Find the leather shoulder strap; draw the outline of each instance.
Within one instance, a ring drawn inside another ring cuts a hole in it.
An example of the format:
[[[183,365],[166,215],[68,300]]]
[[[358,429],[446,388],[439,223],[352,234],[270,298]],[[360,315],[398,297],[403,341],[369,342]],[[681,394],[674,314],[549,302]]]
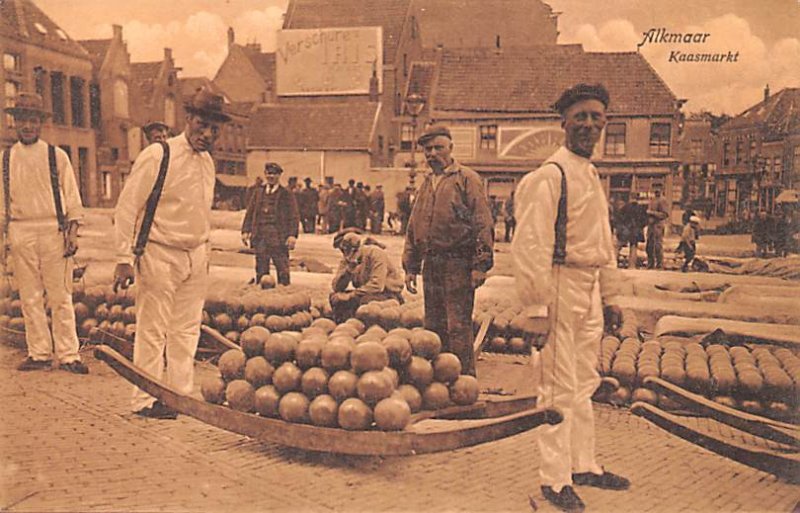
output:
[[[55,210],[58,222],[59,231],[65,232],[66,228],[66,221],[61,198],[55,146],[48,144],[48,159],[50,179],[55,206]]]
[[[10,156],[11,148],[9,147],[3,152],[2,167],[3,179],[4,201],[4,210],[5,214],[3,230],[5,236],[5,240],[7,240],[10,218]]]
[[[544,164],[553,164],[558,168],[561,174],[561,190],[558,204],[557,217],[555,223],[555,239],[553,255],[553,265],[561,265],[565,263],[567,252],[566,253],[567,231],[567,185],[566,176],[563,167],[558,163],[554,161],[549,161]]]
[[[163,151],[163,156],[161,161],[158,175],[151,192],[147,200],[144,215],[133,252],[136,257],[140,257],[144,252],[145,247],[148,241],[156,209],[158,205],[165,181],[170,158],[170,151],[169,146],[166,142],[160,141]]]

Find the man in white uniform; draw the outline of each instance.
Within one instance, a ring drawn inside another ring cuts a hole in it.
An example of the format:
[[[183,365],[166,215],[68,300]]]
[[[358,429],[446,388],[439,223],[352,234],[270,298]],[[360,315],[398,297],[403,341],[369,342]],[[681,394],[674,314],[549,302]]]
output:
[[[629,480],[604,470],[595,460],[595,436],[591,396],[601,381],[595,366],[604,324],[604,313],[608,324],[621,324],[621,310],[615,305],[614,277],[617,272],[615,246],[610,230],[607,201],[596,169],[589,159],[606,123],[606,111],[609,101],[608,93],[602,85],[579,84],[563,93],[555,106],[561,115],[566,143],[538,169],[524,178],[517,189],[515,210],[517,225],[512,247],[518,293],[525,305],[545,305],[549,307],[550,329],[547,342],[541,354],[542,376],[539,397],[543,405],[554,406],[564,414],[563,423],[539,427],[539,446],[542,460],[540,471],[542,490],[546,499],[565,511],[582,511],[585,506],[573,489],[573,484],[619,490],[628,489]],[[562,191],[566,183],[566,198],[562,201]],[[558,212],[561,201],[567,207]]]
[[[88,369],[80,360],[78,352],[79,347],[72,298],[72,256],[77,250],[77,228],[83,209],[74,171],[66,154],[61,148],[55,148],[55,159],[58,177],[58,191],[64,225],[60,227],[50,170],[48,144],[39,138],[43,122],[49,114],[44,110],[42,97],[33,93],[18,93],[14,107],[4,109],[14,117],[18,141],[3,156],[4,161],[8,158],[8,183],[3,183],[0,188],[3,222],[3,246],[8,248],[13,261],[14,273],[19,289],[25,326],[28,357],[17,369],[27,371],[52,368],[53,352],[62,369],[79,374],[88,374]],[[45,295],[52,314],[52,336],[47,320],[44,304]],[[8,198],[4,197],[6,185],[9,191]]]
[[[115,287],[125,288],[136,280],[136,303],[137,325],[134,346],[134,364],[159,379],[164,375],[164,352],[167,360],[166,383],[182,393],[189,394],[193,388],[194,358],[198,342],[203,305],[208,282],[210,218],[214,194],[215,166],[209,153],[221,130],[221,125],[231,119],[223,110],[222,97],[200,89],[184,107],[187,113],[185,132],[166,141],[169,148],[169,165],[145,250],[140,257],[133,254],[134,243],[144,215],[146,203],[156,181],[164,152],[160,144],[151,144],[138,156],[119,199],[114,218],[118,263],[115,269]],[[164,419],[176,418],[177,413],[137,388],[134,392],[132,407],[141,416]]]

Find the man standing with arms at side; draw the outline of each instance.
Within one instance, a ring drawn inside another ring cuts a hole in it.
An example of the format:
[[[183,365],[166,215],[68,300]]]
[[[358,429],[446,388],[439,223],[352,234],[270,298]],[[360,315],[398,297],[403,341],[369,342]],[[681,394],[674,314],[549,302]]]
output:
[[[49,114],[44,110],[42,97],[37,94],[21,92],[16,96],[13,107],[5,109],[14,119],[18,142],[3,153],[3,183],[0,191],[4,207],[2,211],[3,265],[7,265],[6,259],[10,251],[21,301],[28,357],[17,367],[21,372],[51,368],[54,349],[60,368],[78,374],[87,374],[88,370],[78,357],[79,343],[72,300],[72,257],[77,250],[77,230],[83,211],[80,195],[74,172],[67,155],[62,149],[51,147],[39,138],[43,122]],[[45,311],[45,296],[52,313],[52,336]]]
[[[223,123],[230,121],[230,117],[223,113],[223,98],[202,88],[186,104],[186,131],[165,141],[169,159],[162,191],[154,214],[147,244],[142,246],[139,234],[149,197],[154,189],[166,149],[160,144],[150,145],[139,154],[119,199],[114,217],[118,262],[114,274],[114,288],[127,288],[135,279],[137,327],[134,344],[133,364],[160,380],[164,371],[164,354],[167,360],[166,383],[179,392],[188,395],[193,389],[194,362],[208,280],[210,246],[211,208],[214,196],[215,166],[209,153],[218,137]],[[145,418],[174,419],[178,414],[136,387],[132,404],[133,411]]]
[[[472,323],[475,290],[485,282],[486,274],[493,264],[493,246],[494,238],[492,217],[482,180],[475,171],[460,164],[452,158],[453,142],[447,127],[433,125],[423,133],[418,142],[422,148],[430,170],[421,186],[408,223],[403,256],[406,286],[411,293],[416,293],[417,276],[422,270],[425,308],[425,328],[437,333],[441,337],[443,350],[458,355],[464,372],[475,376]]]
[[[665,231],[669,216],[669,206],[666,198],[662,197],[662,191],[659,185],[655,189],[655,197],[649,203],[647,212],[648,220],[648,225],[646,245],[646,249],[648,260],[647,265],[648,269],[663,269],[663,242]]]
[[[262,276],[269,274],[270,259],[274,262],[279,285],[290,285],[289,251],[294,249],[298,233],[298,210],[294,194],[279,184],[283,169],[277,163],[267,162],[264,169],[266,184],[262,189],[255,191],[247,208],[242,227],[242,240],[244,244],[252,246],[256,255],[256,283],[259,283]]]
[[[542,406],[559,408],[564,418],[560,424],[539,427],[540,471],[542,491],[546,499],[564,511],[583,511],[584,504],[573,489],[573,484],[620,490],[628,489],[629,480],[604,470],[595,460],[595,434],[591,398],[600,381],[596,367],[605,314],[610,325],[621,325],[621,310],[615,305],[616,253],[609,222],[607,201],[596,169],[589,159],[605,125],[609,95],[602,85],[579,84],[565,91],[555,105],[561,116],[566,143],[538,169],[524,178],[518,187],[516,198],[517,230],[512,245],[517,290],[524,306],[547,305],[550,325],[546,344],[541,354],[542,373],[539,394]]]
[[[385,201],[382,184],[377,184],[374,191],[370,194],[370,229],[372,234],[382,234],[382,225],[385,214]]]

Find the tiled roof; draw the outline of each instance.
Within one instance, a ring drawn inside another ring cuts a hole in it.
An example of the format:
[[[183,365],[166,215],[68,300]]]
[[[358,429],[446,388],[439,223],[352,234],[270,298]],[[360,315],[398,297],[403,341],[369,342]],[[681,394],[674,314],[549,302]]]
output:
[[[494,47],[496,43],[496,36],[500,36],[502,46],[528,46],[538,44],[555,44],[558,35],[552,8],[540,0],[414,0],[413,9],[418,22],[422,42],[425,48],[433,48],[442,44],[445,48]]]
[[[395,56],[405,20],[408,14],[411,0],[292,0],[288,8],[284,24],[284,29],[301,29],[370,26],[383,26],[384,63],[391,63],[395,61]]]
[[[88,58],[88,54],[78,42],[73,40],[54,22],[30,0],[1,0],[0,5],[0,36],[14,39],[78,57]]]
[[[300,149],[319,150],[324,149],[345,150],[367,150],[370,146],[370,141],[380,104],[366,101],[356,102],[307,104],[290,105],[286,104],[263,105],[252,113],[248,136],[248,146],[275,149]]]
[[[562,91],[580,82],[603,83],[611,96],[610,113],[651,113],[670,114],[674,112],[676,97],[644,58],[636,52],[614,53],[585,53],[579,45],[541,45],[536,47],[468,50],[443,50],[437,87],[434,93],[434,109],[442,111],[506,112],[546,113],[553,112],[552,106]]]
[[[141,99],[144,104],[150,105],[152,100],[152,96],[154,92],[155,84],[163,64],[162,60],[157,62],[153,62],[131,63],[131,69],[132,79],[141,93]]]
[[[112,41],[111,39],[104,39],[100,40],[81,40],[80,43],[88,53],[96,68],[99,68],[102,64],[104,60]]]
[[[275,79],[275,52],[270,52],[266,53],[255,49],[244,46],[243,48],[245,53],[250,60],[256,70],[267,83],[274,83]]]
[[[228,103],[229,101],[227,96],[219,87],[206,77],[180,77],[179,82],[181,89],[181,94],[184,98],[188,98],[195,94],[196,91],[202,88],[205,88],[214,93],[223,96]]]
[[[786,88],[768,97],[766,101],[761,102],[746,110],[723,125],[722,129],[738,128],[755,125],[762,125],[767,131],[767,137],[777,137],[789,133],[796,133],[800,131],[800,88]]]

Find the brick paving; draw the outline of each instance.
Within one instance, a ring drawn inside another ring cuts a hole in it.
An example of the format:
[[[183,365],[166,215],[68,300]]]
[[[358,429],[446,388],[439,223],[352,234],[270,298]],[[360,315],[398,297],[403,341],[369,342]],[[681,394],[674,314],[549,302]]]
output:
[[[0,344],[0,511],[131,511],[135,512],[300,511],[486,511],[527,512],[530,493],[542,513],[555,511],[539,494],[535,431],[491,443],[449,452],[409,457],[357,457],[305,452],[251,440],[183,416],[172,422],[137,418],[126,411],[130,385],[87,353],[84,357],[93,373],[80,377],[61,371],[20,373],[13,369],[23,356],[22,351]],[[597,405],[599,458],[607,467],[630,477],[634,486],[627,492],[611,492],[582,487],[579,491],[591,512],[792,511],[800,498],[800,487],[721,457],[672,436],[623,410]],[[529,371],[525,359],[487,355],[478,365],[483,384],[505,393],[528,393],[525,377]],[[198,372],[208,371],[201,363]]]

